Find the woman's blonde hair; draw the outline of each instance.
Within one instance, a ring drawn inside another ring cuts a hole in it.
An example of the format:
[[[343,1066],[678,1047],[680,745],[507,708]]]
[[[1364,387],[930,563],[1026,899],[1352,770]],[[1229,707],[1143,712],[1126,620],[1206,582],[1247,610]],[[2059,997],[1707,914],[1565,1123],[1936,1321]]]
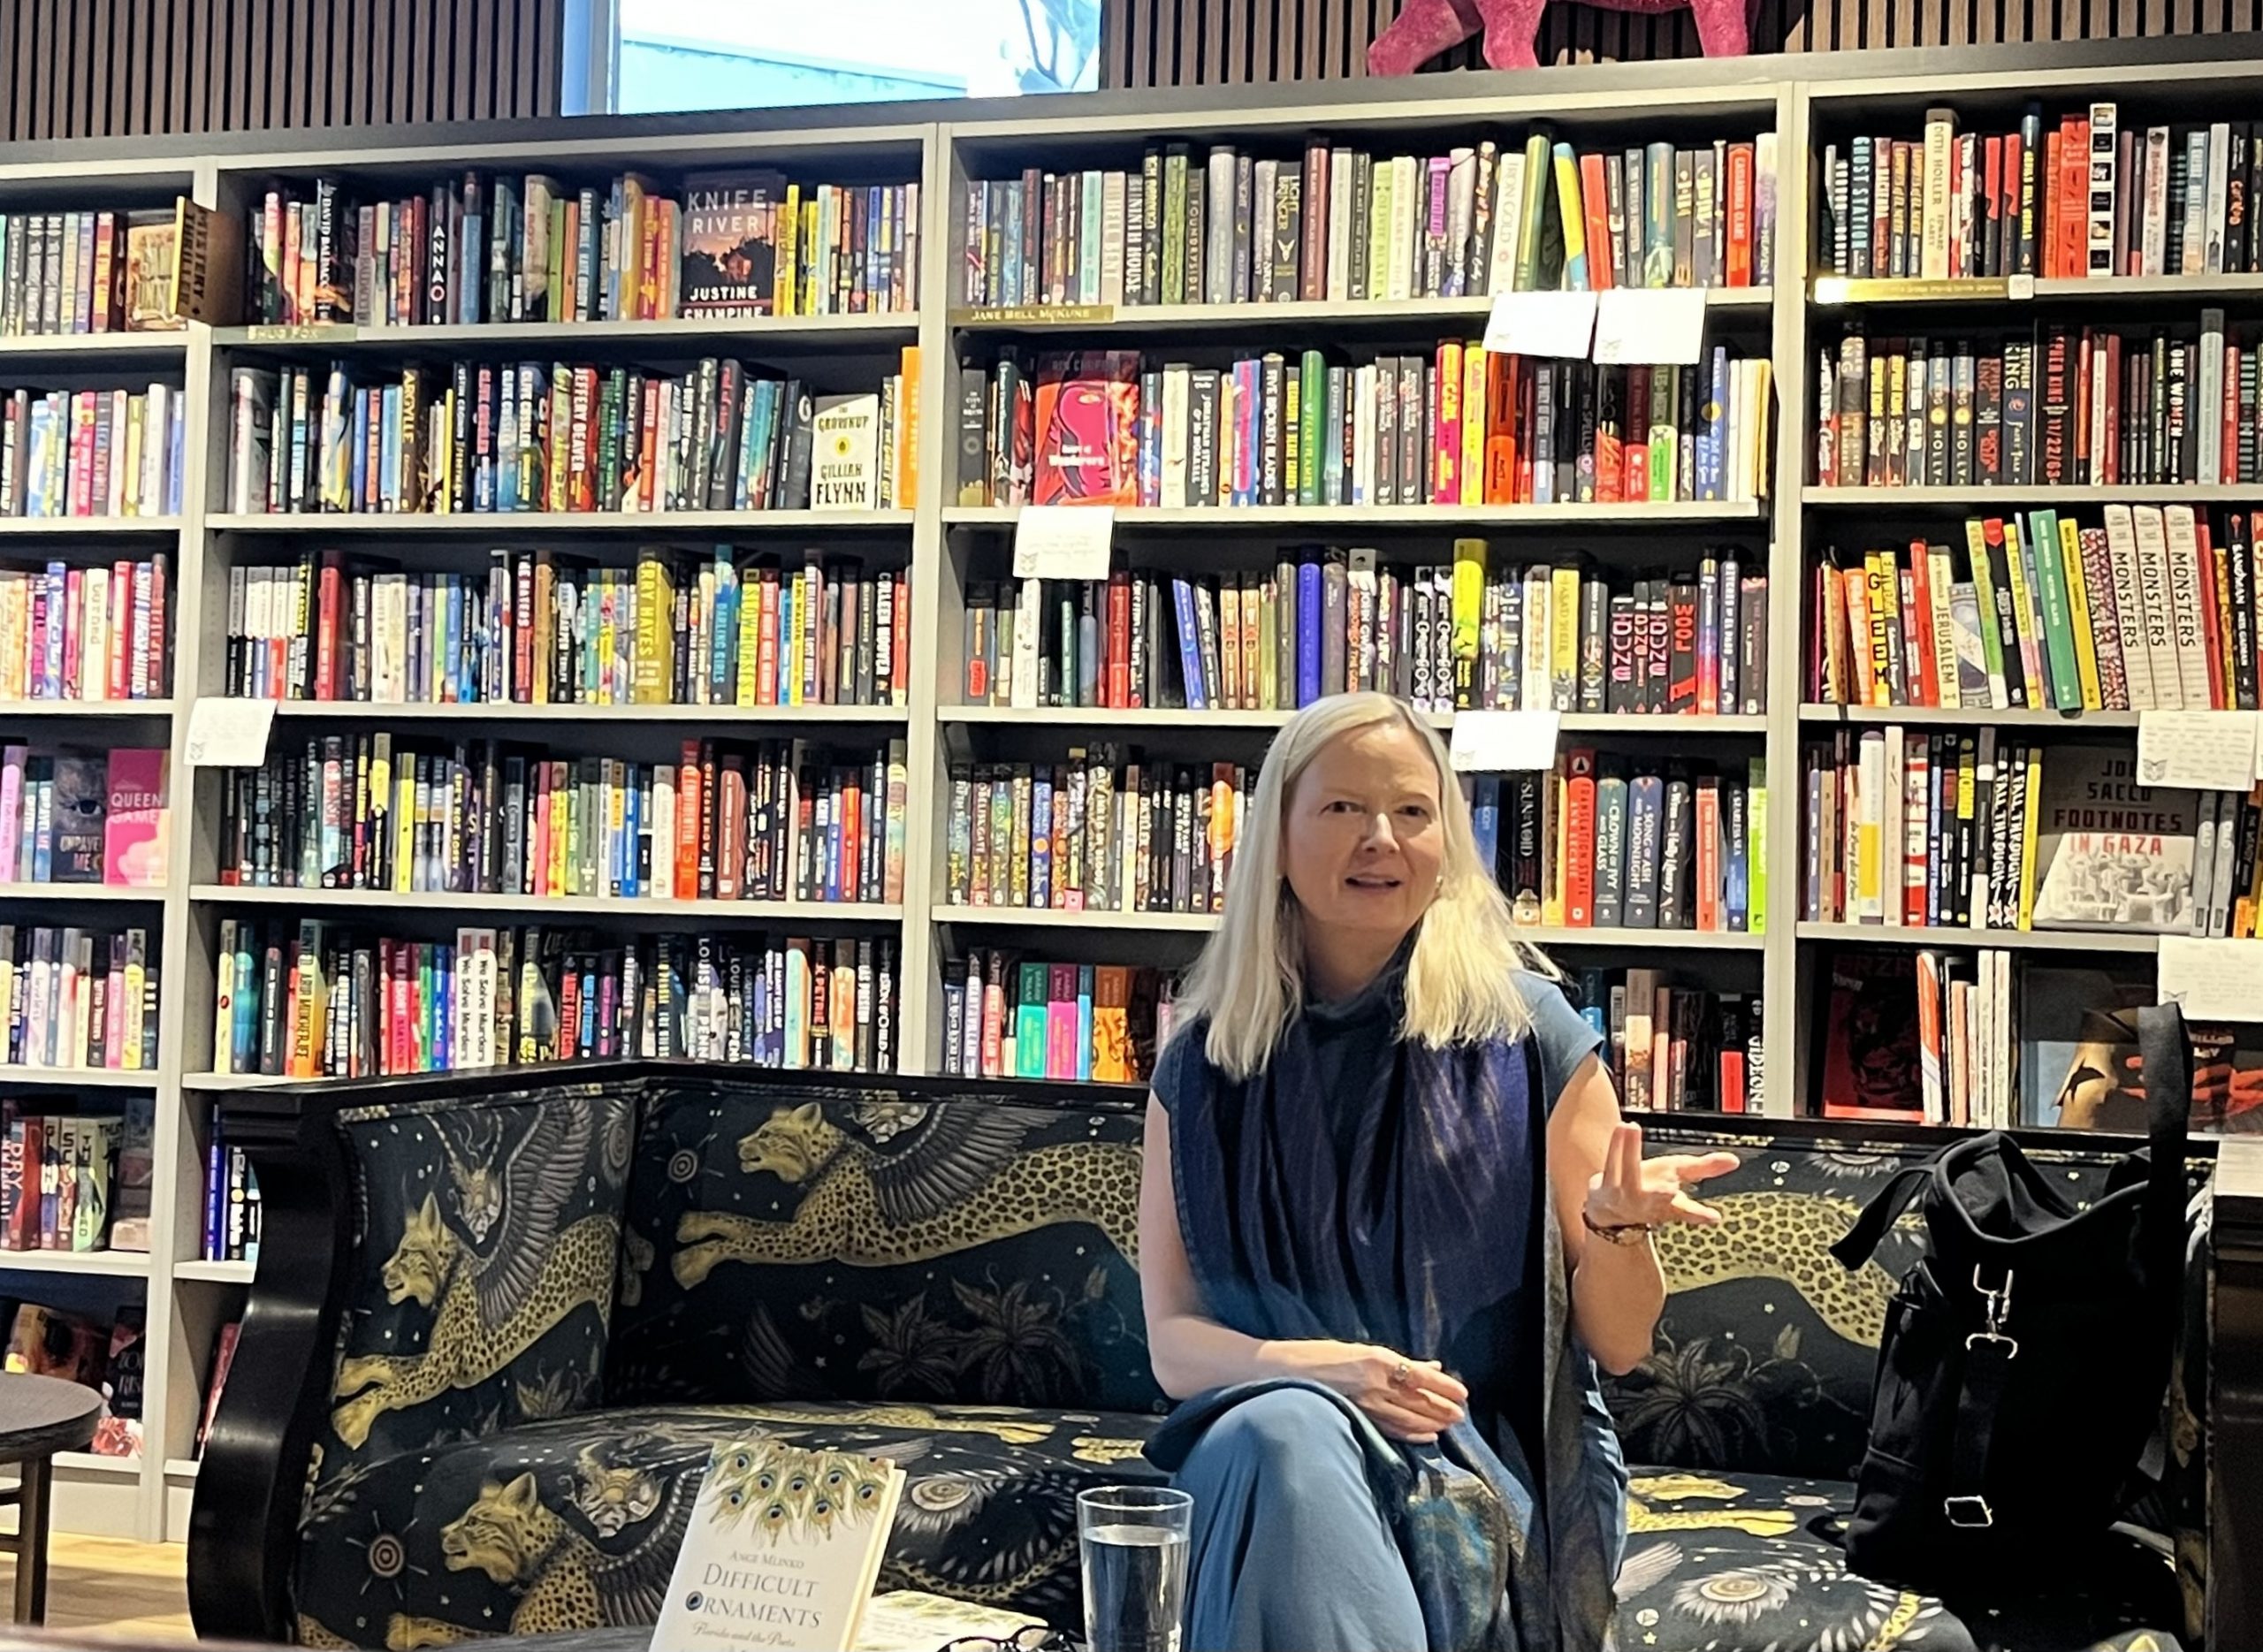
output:
[[[1440,888],[1417,923],[1406,971],[1400,1036],[1432,1046],[1518,1037],[1530,1025],[1530,1013],[1510,973],[1518,967],[1553,973],[1552,965],[1518,940],[1508,902],[1478,855],[1470,812],[1437,734],[1404,703],[1383,693],[1365,692],[1329,697],[1302,710],[1284,727],[1267,755],[1237,841],[1223,919],[1177,993],[1176,1022],[1182,1029],[1207,1017],[1205,1052],[1214,1067],[1238,1080],[1263,1066],[1305,997],[1303,913],[1284,876],[1282,846],[1288,796],[1321,749],[1337,737],[1383,724],[1404,727],[1419,741],[1437,771],[1444,846]]]

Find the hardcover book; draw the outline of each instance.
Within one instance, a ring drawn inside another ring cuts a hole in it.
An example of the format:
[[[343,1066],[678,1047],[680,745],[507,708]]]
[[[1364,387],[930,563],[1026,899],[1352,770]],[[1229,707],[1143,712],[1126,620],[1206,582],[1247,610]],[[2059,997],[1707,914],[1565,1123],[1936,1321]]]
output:
[[[777,216],[787,182],[776,171],[694,173],[686,178],[680,270],[680,310],[684,317],[742,317],[773,315],[777,308]]]

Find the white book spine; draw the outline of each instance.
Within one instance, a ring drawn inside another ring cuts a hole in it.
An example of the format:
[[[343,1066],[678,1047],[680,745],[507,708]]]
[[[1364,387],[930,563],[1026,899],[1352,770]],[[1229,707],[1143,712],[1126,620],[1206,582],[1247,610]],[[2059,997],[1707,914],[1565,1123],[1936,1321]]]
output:
[[[2164,511],[2169,581],[2174,605],[2173,620],[2183,710],[2209,710],[2212,702],[2200,594],[2201,573],[2192,506],[2174,505]]]
[[[1880,778],[1878,895],[1880,918],[1886,926],[1901,927],[1903,922],[1903,887],[1906,843],[1905,803],[1909,769],[1904,727],[1896,723],[1885,728],[1883,772]]]
[[[1495,171],[1492,214],[1493,237],[1486,288],[1489,296],[1512,291],[1527,159],[1522,152],[1505,145]]]
[[[2205,198],[2205,217],[2203,225],[2203,268],[2206,273],[2220,274],[2225,270],[2229,159],[2229,126],[2224,122],[2214,122],[2208,129],[2207,185]]]
[[[1848,917],[1856,923],[1879,923],[1883,911],[1880,880],[1886,767],[1885,730],[1871,729],[1863,734],[1855,778],[1855,799],[1848,818],[1852,852],[1848,862],[1851,898],[1848,903]]]
[[[1951,110],[1936,108],[1926,112],[1924,139],[1923,227],[1921,245],[1921,277],[1931,280],[1950,277],[1951,238],[1954,224],[1951,182],[1955,156],[1955,117]]]
[[[2202,308],[2196,370],[2197,476],[2201,484],[2215,483],[2227,479],[2222,476],[2225,325],[2224,311],[2219,308]]]
[[[2143,186],[2139,273],[2145,276],[2161,276],[2167,270],[2167,210],[2169,133],[2168,126],[2151,126],[2146,129],[2143,164]]]
[[[2206,216],[2205,209],[2209,189],[2209,133],[2205,129],[2195,129],[2187,138],[2187,170],[2184,199],[2186,205],[2176,273],[2197,274],[2205,272],[2206,247]]]
[[[1185,507],[1187,504],[1189,368],[1182,362],[1165,365],[1162,375],[1162,456],[1159,503],[1165,507]]]
[[[1417,257],[1419,184],[1424,173],[1413,156],[1399,156],[1391,163],[1394,171],[1388,293],[1392,300],[1413,298]]]
[[[2117,184],[2116,169],[2118,122],[2116,104],[2101,101],[2090,105],[2090,151],[2087,160],[2088,213],[2087,274],[2095,278],[2116,274],[2114,265]]]
[[[1552,580],[1549,568],[1538,566],[1526,574],[1521,605],[1520,707],[1540,710],[1551,704],[1551,611]]]
[[[1126,174],[1119,171],[1111,171],[1103,175],[1101,289],[1101,302],[1120,306],[1124,301],[1124,272],[1126,233]]]
[[[1044,581],[1032,578],[1019,582],[1015,623],[1013,670],[1010,703],[1017,707],[1032,708],[1037,704],[1040,642],[1045,620]]]
[[[2150,709],[2185,710],[2181,683],[2170,565],[2162,513],[2159,506],[2139,506],[2133,509],[2141,603],[2153,699]]]
[[[1328,173],[1329,180],[1324,294],[1329,302],[1343,302],[1349,298],[1354,167],[1350,149],[1337,149],[1330,152]]]

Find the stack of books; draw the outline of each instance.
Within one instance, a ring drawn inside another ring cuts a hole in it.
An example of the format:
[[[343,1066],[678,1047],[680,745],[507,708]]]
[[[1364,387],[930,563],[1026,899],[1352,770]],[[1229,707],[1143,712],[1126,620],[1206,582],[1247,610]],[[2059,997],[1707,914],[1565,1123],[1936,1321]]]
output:
[[[812,551],[796,558],[747,557],[721,545],[704,559],[644,550],[631,567],[593,564],[545,550],[495,550],[485,575],[403,572],[339,551],[309,552],[292,566],[231,567],[228,584],[226,690],[240,697],[397,704],[527,704],[735,705],[904,704],[910,693],[910,574]]]
[[[186,323],[173,312],[172,287],[177,237],[173,210],[120,211],[99,210],[0,213],[0,336],[49,336],[181,330]]]
[[[1062,765],[1002,764],[952,766],[945,898],[950,905],[1032,909],[1219,913],[1253,777],[1246,767],[1229,763],[1198,766],[1145,762],[1135,748],[1120,763],[1113,744],[1071,748]]]
[[[1727,993],[1678,983],[1666,970],[1641,968],[1581,969],[1566,984],[1566,991],[1605,1042],[1602,1051],[1625,1110],[1758,1113],[1765,1090],[1762,1055],[1763,1003],[1758,994]]]
[[[1376,689],[1395,694],[1422,711],[1545,709],[1581,712],[1758,713],[1765,709],[1767,580],[1749,552],[1727,548],[1675,575],[1614,580],[1581,559],[1526,565],[1495,563],[1483,539],[1456,539],[1452,562],[1407,566],[1382,561],[1374,548],[1286,547],[1269,573],[1208,576],[1119,572],[1104,582],[1010,581],[971,586],[964,612],[963,694],[966,704],[1288,711],[1338,692]]]
[[[185,479],[187,416],[180,389],[157,382],[139,392],[119,387],[65,391],[24,389],[0,392],[0,517],[40,519],[150,518],[179,515]]]
[[[230,770],[223,790],[218,854],[221,882],[243,886],[528,896],[893,902],[902,900],[908,786],[903,740],[857,751],[779,740],[736,749],[687,740],[676,765],[585,757],[568,761],[486,739],[423,747],[382,733],[308,740],[296,754],[275,755],[259,770]]]
[[[615,177],[608,188],[569,188],[549,176],[468,173],[408,195],[358,202],[337,179],[316,179],[308,193],[274,189],[247,213],[247,293],[254,318],[263,324],[353,324],[366,326],[674,319],[907,311],[917,307],[920,186],[803,184],[771,170],[691,173],[678,196],[636,173]]]
[[[1555,771],[1465,776],[1481,860],[1493,869],[1520,925],[1564,929],[1628,928],[1705,933],[1759,933],[1765,929],[1765,767],[1760,758],[1733,767],[1635,760],[1581,746],[1559,754]]]
[[[2188,506],[2107,505],[2095,526],[2051,509],[1966,520],[1962,548],[1914,540],[1905,552],[1879,547],[1857,557],[1832,552],[1816,575],[1810,698],[1828,704],[2074,711],[2257,710],[2259,605],[2249,516],[2238,512],[2211,518]]]
[[[1995,133],[1962,130],[1954,109],[1929,109],[1920,137],[1861,136],[1825,147],[1822,162],[1825,216],[1821,240],[1835,274],[1860,278],[1941,279],[2023,275],[2060,278],[2237,273],[2263,269],[2254,204],[2263,187],[2263,147],[2251,121],[2125,126],[2117,103],[2100,101],[2046,125],[2040,103],[2030,103],[2017,127]]]
[[[583,363],[457,362],[448,368],[393,368],[370,381],[343,362],[328,369],[237,368],[231,370],[230,510],[238,514],[339,513],[481,514],[908,509],[916,494],[918,349],[905,346],[899,369],[872,392],[816,396],[800,378],[767,376],[739,361],[709,357],[682,376]]]
[[[1167,973],[1142,966],[1032,962],[1003,949],[986,949],[946,963],[944,1070],[948,1075],[987,1078],[1032,1078],[1130,1084],[1152,1075],[1155,1053],[1170,1037],[1174,981]]]
[[[1714,345],[1701,365],[1622,367],[1489,353],[1476,341],[1447,340],[1432,352],[1333,363],[1319,347],[1238,358],[1224,368],[1152,359],[1129,349],[1045,353],[1026,362],[1007,349],[991,367],[962,367],[955,497],[962,506],[1316,506],[1736,502],[1765,498],[1770,465],[1770,362]]]
[[[220,925],[214,1047],[216,1071],[298,1077],[356,1077],[630,1055],[695,1058],[802,1070],[875,1072],[895,1070],[900,957],[895,939],[660,934],[628,942],[539,926],[457,929],[453,942],[359,933],[309,920],[278,927],[227,919]]]
[[[155,749],[119,748],[104,754],[34,753],[25,743],[0,742],[0,882],[162,888],[168,860],[168,751]]]
[[[136,926],[110,932],[72,926],[0,924],[0,1023],[6,1030],[5,1066],[27,1069],[155,1072],[157,1066],[159,965],[149,930]]]
[[[1584,152],[1536,132],[1520,146],[1488,138],[1440,155],[1386,156],[1316,142],[1283,159],[1213,144],[1202,156],[1183,141],[1147,147],[1139,170],[1025,171],[1017,178],[968,182],[963,205],[967,254],[962,301],[975,306],[1208,304],[1453,298],[1532,290],[1765,285],[1772,280],[1776,202],[1775,133],[1679,149],[1668,142]]]
[[[1817,482],[1825,486],[2228,484],[2263,482],[2263,451],[2258,450],[2259,369],[2256,340],[2227,331],[2223,310],[2206,309],[2196,326],[2136,331],[2044,323],[2025,336],[1870,339],[1857,327],[1819,355]]]

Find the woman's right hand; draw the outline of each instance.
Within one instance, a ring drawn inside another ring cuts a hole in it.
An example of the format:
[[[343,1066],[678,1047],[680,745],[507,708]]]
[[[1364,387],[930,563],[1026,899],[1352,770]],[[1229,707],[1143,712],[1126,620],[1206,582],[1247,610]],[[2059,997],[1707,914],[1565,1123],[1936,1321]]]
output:
[[[1307,1344],[1311,1361],[1307,1374],[1349,1399],[1389,1438],[1409,1443],[1431,1443],[1441,1429],[1461,1420],[1468,1397],[1467,1388],[1435,1361],[1413,1360],[1384,1347],[1332,1342]]]

